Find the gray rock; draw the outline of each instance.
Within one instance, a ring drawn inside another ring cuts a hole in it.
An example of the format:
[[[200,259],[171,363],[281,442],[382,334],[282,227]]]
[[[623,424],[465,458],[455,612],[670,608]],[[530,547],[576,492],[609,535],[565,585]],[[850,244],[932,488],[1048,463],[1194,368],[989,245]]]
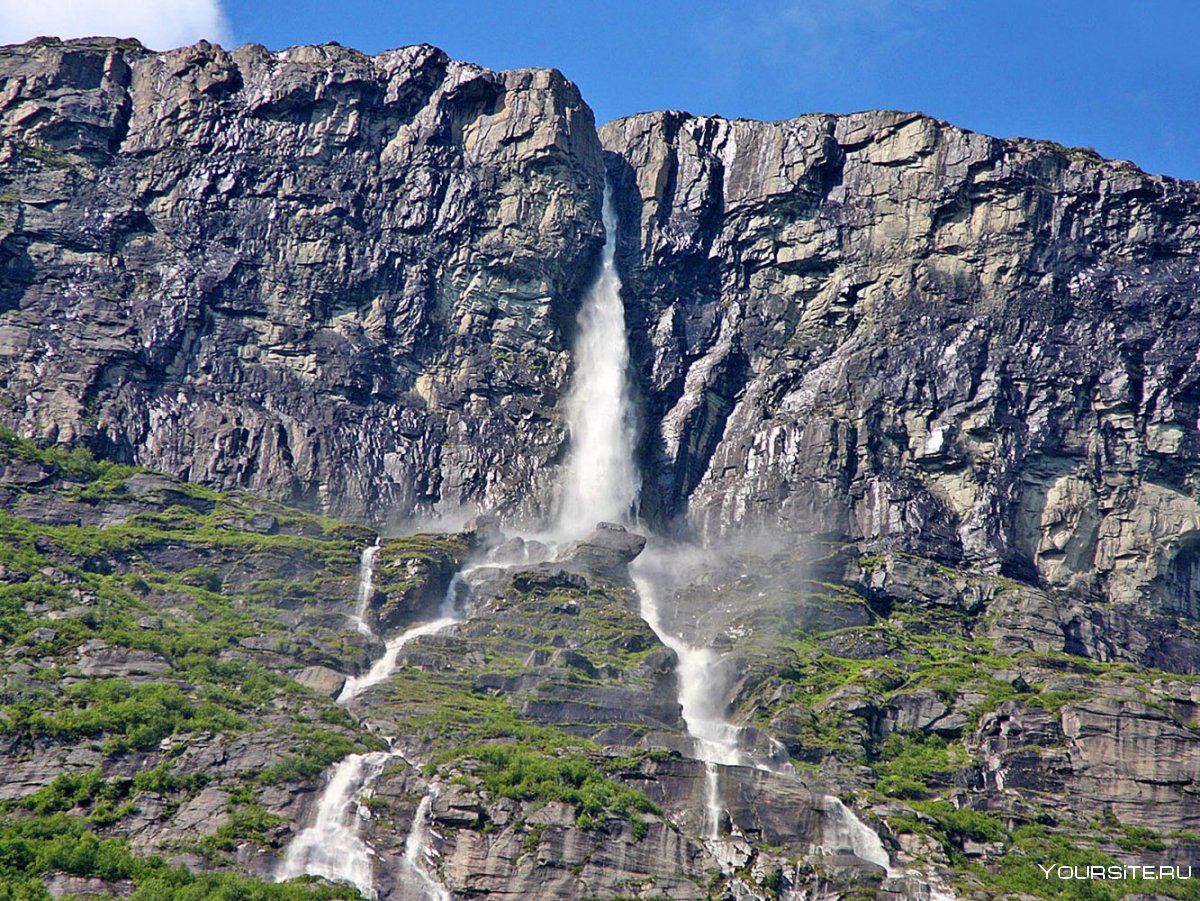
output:
[[[603,163],[592,116],[574,85],[553,69],[494,73],[421,45],[369,56],[332,44],[271,53],[256,44],[229,52],[205,42],[160,54],[106,38],[64,43],[43,39],[0,53],[0,79],[12,89],[0,101],[0,138],[49,149],[38,156],[9,153],[0,167],[12,203],[4,203],[3,335],[0,348],[7,424],[52,441],[87,441],[130,460],[217,487],[245,488],[364,519],[467,505],[534,509],[563,436],[553,405],[569,374],[565,330],[599,251]],[[155,476],[137,476],[128,488],[136,495],[156,491]]]
[[[81,648],[78,666],[81,673],[86,676],[126,676],[139,675],[143,676],[162,675],[171,672],[171,666],[162,656],[152,652],[110,647],[102,642],[89,642],[89,647]]]
[[[556,562],[565,568],[586,575],[596,575],[607,578],[627,578],[627,565],[641,553],[646,543],[645,537],[628,531],[625,527],[611,523],[601,523],[586,537],[570,544],[556,556]]]
[[[344,675],[324,666],[309,666],[293,674],[292,677],[296,682],[321,694],[336,698],[340,693],[347,679]]]

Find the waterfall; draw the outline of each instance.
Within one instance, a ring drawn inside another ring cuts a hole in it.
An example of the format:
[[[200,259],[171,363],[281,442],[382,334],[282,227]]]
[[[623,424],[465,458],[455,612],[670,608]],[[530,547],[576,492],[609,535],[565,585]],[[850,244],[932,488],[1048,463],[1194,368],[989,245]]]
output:
[[[578,330],[573,351],[576,372],[564,406],[570,438],[570,448],[559,501],[556,534],[569,538],[582,535],[599,521],[627,522],[640,488],[640,477],[634,458],[636,435],[628,374],[629,354],[620,279],[615,266],[617,223],[610,190],[606,184],[603,205],[603,220],[606,233],[600,272],[586,294],[578,318]]]
[[[827,815],[821,843],[827,849],[833,851],[849,850],[855,857],[875,864],[885,869],[891,876],[893,872],[890,859],[878,834],[864,823],[838,798],[826,795],[822,808]]]
[[[275,877],[278,882],[309,874],[355,886],[366,898],[374,899],[373,850],[360,838],[361,823],[371,815],[362,802],[389,760],[400,755],[398,751],[352,754],[335,765],[317,804],[317,815],[314,823],[299,833],[289,844]],[[370,687],[388,678],[395,670],[400,649],[418,637],[435,634],[461,621],[458,612],[459,599],[468,588],[462,572],[455,574],[445,592],[437,618],[412,627],[386,642],[385,654],[363,676],[347,679],[336,703],[344,705]],[[426,795],[415,815],[414,830],[405,846],[408,866],[421,881],[424,897],[440,901],[450,897],[424,866],[415,866],[413,855],[422,855],[428,843],[431,795]],[[377,545],[365,550],[361,559],[356,620],[359,630],[372,635],[366,615],[373,588],[374,559],[379,550]]]
[[[370,636],[374,634],[368,620],[369,606],[373,591],[373,577],[375,560],[380,548],[379,542],[364,549],[361,556],[357,594],[357,604],[353,619],[358,631],[362,634]]]
[[[453,577],[446,591],[437,617],[433,620],[415,625],[386,642],[384,655],[375,661],[367,673],[362,676],[347,678],[336,702],[343,705],[357,697],[369,688],[387,679],[395,670],[400,650],[414,639],[438,633],[460,622],[461,618],[457,611],[459,594],[467,586],[461,572]]]
[[[394,756],[392,752],[376,752],[367,754],[352,754],[336,764],[318,803],[317,815],[313,824],[298,834],[289,845],[276,876],[278,882],[307,874],[322,876],[332,881],[348,883],[356,887],[366,898],[375,898],[373,879],[373,851],[359,836],[361,821],[369,817],[369,811],[362,802],[388,761]]]
[[[437,794],[432,788],[422,799],[415,813],[411,827],[405,842],[404,873],[406,883],[417,882],[416,888],[430,901],[450,901],[451,897],[449,893],[430,872],[430,860],[436,853],[430,846],[430,840],[433,835],[431,812],[432,803]]]
[[[615,266],[617,223],[610,186],[605,184],[603,218],[606,233],[600,272],[586,295],[578,317],[578,331],[574,346],[575,374],[564,405],[570,440],[569,454],[562,478],[554,535],[560,539],[579,536],[599,521],[629,522],[641,483],[634,457],[636,434],[628,372],[630,357],[619,276]],[[741,752],[739,745],[739,728],[727,719],[721,657],[711,649],[691,645],[664,627],[651,571],[655,565],[646,552],[630,567],[642,617],[662,643],[676,653],[678,696],[684,723],[705,773],[705,838],[719,840],[724,810],[720,799],[720,766],[749,766],[774,773],[795,774],[790,764],[780,767]],[[859,857],[890,869],[890,861],[878,835],[854,816],[837,798],[827,797],[822,801],[828,824],[824,847],[848,847]]]
[[[639,598],[641,616],[662,643],[675,652],[678,662],[676,671],[679,701],[685,725],[694,743],[696,758],[705,765],[705,838],[719,839],[723,809],[720,798],[718,765],[745,765],[749,762],[739,750],[738,741],[739,729],[724,716],[723,692],[717,690],[723,681],[719,670],[720,658],[710,649],[692,646],[664,628],[658,606],[656,588],[650,579],[635,562],[633,579]]]

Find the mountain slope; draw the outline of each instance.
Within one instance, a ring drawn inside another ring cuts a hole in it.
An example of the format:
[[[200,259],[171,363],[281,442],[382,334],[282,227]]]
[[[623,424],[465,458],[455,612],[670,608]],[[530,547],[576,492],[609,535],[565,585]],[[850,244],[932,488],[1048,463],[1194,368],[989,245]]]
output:
[[[576,88],[551,69],[491,73],[421,45],[369,57],[332,44],[277,52],[200,44],[159,55],[130,42],[38,40],[0,53],[0,424],[0,662],[0,874],[12,896],[241,892],[252,897],[353,897],[346,885],[276,883],[304,832],[330,820],[380,895],[720,898],[1075,895],[1043,866],[1200,865],[1198,404],[1200,188],[1047,142],[990,139],[917,114],[879,112],[762,123],[653,112],[596,127]],[[616,255],[638,404],[643,539],[612,525],[559,542],[544,535],[571,442],[563,414],[579,308],[599,262],[605,184],[617,214]],[[706,758],[682,696],[695,666],[730,760]],[[1088,889],[1098,896],[1196,897],[1195,883],[1126,879]],[[407,535],[427,516],[463,529]]]

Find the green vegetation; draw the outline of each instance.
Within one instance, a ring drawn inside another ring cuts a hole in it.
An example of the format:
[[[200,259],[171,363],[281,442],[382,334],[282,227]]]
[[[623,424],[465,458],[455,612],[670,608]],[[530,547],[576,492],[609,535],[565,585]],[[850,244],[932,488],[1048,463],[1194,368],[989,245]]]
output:
[[[213,833],[202,838],[199,844],[200,851],[210,860],[220,860],[221,854],[236,851],[239,841],[251,841],[263,847],[279,847],[278,835],[286,820],[269,812],[258,804],[251,803],[246,805],[233,805],[229,818]]]
[[[972,868],[984,885],[998,891],[1028,894],[1045,898],[1087,898],[1099,901],[1115,900],[1131,894],[1150,894],[1182,899],[1200,899],[1200,885],[1194,880],[1181,881],[1132,879],[1109,882],[1098,881],[1082,883],[1068,880],[1048,879],[1040,866],[1101,867],[1119,866],[1118,861],[1096,848],[1096,837],[1055,831],[1043,826],[1030,824],[1015,829],[1009,838],[1010,850],[999,862],[998,868],[994,873],[979,867]]]
[[[604,814],[609,811],[628,817],[634,812],[659,812],[657,807],[641,792],[618,783],[593,760],[581,753],[560,750],[556,753],[515,744],[471,745],[455,755],[459,763],[468,766],[481,785],[494,796],[542,802],[561,801],[574,805],[577,811],[577,824],[582,828],[595,828],[603,823]]]
[[[211,702],[194,702],[186,696],[178,685],[159,683],[133,684],[123,678],[80,682],[65,689],[56,707],[46,711],[30,700],[3,707],[5,718],[0,721],[0,733],[9,733],[29,742],[42,736],[65,742],[86,737],[109,736],[104,747],[111,754],[131,749],[149,750],[165,738],[184,731],[229,731],[243,727],[246,722]]]
[[[315,779],[326,766],[349,753],[383,746],[378,738],[357,739],[355,723],[329,700],[302,688],[280,671],[279,658],[329,654],[339,633],[294,627],[284,616],[294,608],[344,600],[368,531],[242,495],[213,492],[128,466],[97,461],[83,449],[45,448],[0,429],[0,459],[42,468],[33,488],[9,485],[17,500],[0,512],[0,642],[8,651],[9,676],[0,694],[0,733],[22,753],[75,743],[104,755],[104,767],[62,774],[38,792],[0,806],[0,898],[45,898],[41,877],[56,871],[133,882],[138,899],[193,898],[268,899],[357,898],[353,890],[269,885],[227,874],[196,874],[132,852],[120,833],[150,792],[157,809],[169,814],[215,779],[232,798],[226,821],[196,849],[219,865],[240,841],[277,846],[282,822],[258,803],[263,787],[273,782]],[[171,770],[175,756],[190,746],[252,730],[264,740],[275,734],[291,754],[255,773],[180,777]],[[132,757],[144,769],[133,777],[105,778],[109,759]],[[53,513],[43,521],[18,515],[25,497]],[[118,509],[125,518],[105,525],[107,514]]]
[[[16,149],[18,156],[26,159],[35,160],[47,168],[54,169],[74,169],[74,164],[70,157],[49,147],[25,142],[16,142]]]
[[[634,820],[635,834],[638,830],[635,814],[661,811],[641,792],[626,785],[615,775],[635,768],[640,757],[604,757],[595,744],[557,728],[537,725],[521,718],[506,700],[476,694],[452,676],[401,673],[388,684],[391,700],[410,708],[409,727],[439,749],[432,755],[429,768],[451,778],[456,773],[469,773],[468,785],[487,789],[494,796],[541,802],[562,801],[576,806],[578,823],[583,829],[601,825],[605,810]]]
[[[958,744],[948,744],[943,738],[915,733],[892,733],[883,743],[879,750],[879,759],[874,765],[878,780],[875,788],[883,794],[904,798],[924,798],[933,791],[931,783],[968,765],[969,761],[965,748]]]
[[[312,887],[296,884],[275,885],[227,873],[196,873],[183,867],[169,865],[159,858],[135,856],[124,839],[98,837],[87,819],[59,813],[47,816],[6,817],[0,824],[0,901],[47,901],[51,897],[41,878],[56,872],[117,882],[130,881],[136,889],[131,897],[137,901],[210,901],[217,898],[232,901],[317,901],[321,899],[360,899],[360,894],[348,887]]]
[[[314,727],[301,726],[292,730],[299,743],[298,752],[262,770],[257,774],[256,781],[264,785],[293,782],[310,782],[318,778],[327,767],[350,754],[364,750],[384,750],[387,742],[377,736],[367,735],[351,738],[342,733]]]

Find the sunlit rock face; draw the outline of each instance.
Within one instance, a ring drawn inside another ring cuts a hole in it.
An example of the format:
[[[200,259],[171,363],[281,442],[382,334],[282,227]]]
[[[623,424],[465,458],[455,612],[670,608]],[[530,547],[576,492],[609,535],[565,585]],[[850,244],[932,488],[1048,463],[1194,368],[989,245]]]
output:
[[[139,851],[224,850],[208,864],[268,879],[320,873],[383,898],[498,897],[946,897],[945,885],[988,897],[1037,883],[1045,848],[1088,847],[1121,864],[1198,864],[1200,505],[1197,501],[1198,189],[1048,143],[992,140],[915,114],[867,113],[755,124],[656,112],[596,127],[575,86],[548,69],[494,74],[419,46],[368,57],[340,47],[149,50],[101,38],[0,49],[0,422],[30,436],[166,471],[135,471],[1,435],[0,795],[13,819],[103,797],[129,800],[88,820]],[[137,735],[110,706],[95,726],[77,702],[115,682],[165,705],[194,691],[221,701]],[[96,771],[108,794],[68,799],[58,777]],[[55,874],[55,894],[129,894]],[[38,732],[36,717],[60,717],[55,734]]]
[[[603,182],[610,178],[638,417],[641,517],[658,529],[680,520],[709,538],[752,526],[840,537],[869,550],[905,550],[1034,580],[1055,589],[1193,614],[1200,602],[1200,505],[1193,497],[1198,438],[1196,267],[1200,198],[1195,187],[1044,142],[990,139],[917,114],[878,112],[761,123],[650,112],[599,129],[574,85],[551,69],[492,73],[420,45],[369,57],[333,44],[272,53],[252,45],[230,52],[204,43],[158,55],[126,42],[33,42],[1,53],[0,354],[0,420],[30,436],[77,443],[220,488],[243,487],[361,521],[495,509],[516,520],[548,516],[567,453],[567,410],[578,312],[601,263]]]
[[[601,248],[602,162],[592,116],[573,85],[554,70],[490,72],[419,45],[370,57],[333,44],[272,53],[254,44],[229,52],[205,43],[158,55],[124,41],[36,42],[0,52],[0,179],[4,184],[0,215],[0,361],[3,423],[37,437],[75,442],[218,487],[244,487],[362,519],[471,505],[514,507],[540,500],[539,473],[563,441],[555,403],[569,376],[568,332]]]
[[[752,525],[840,535],[877,548],[905,548],[942,559],[995,568],[1061,589],[1195,613],[1200,506],[1195,499],[1198,403],[1200,192],[1194,184],[1144,174],[1129,164],[1042,142],[992,139],[917,114],[873,112],[841,116],[815,115],[770,124],[654,112],[607,124],[600,130],[624,228],[619,252],[648,426],[643,509],[685,519],[710,536]]]

